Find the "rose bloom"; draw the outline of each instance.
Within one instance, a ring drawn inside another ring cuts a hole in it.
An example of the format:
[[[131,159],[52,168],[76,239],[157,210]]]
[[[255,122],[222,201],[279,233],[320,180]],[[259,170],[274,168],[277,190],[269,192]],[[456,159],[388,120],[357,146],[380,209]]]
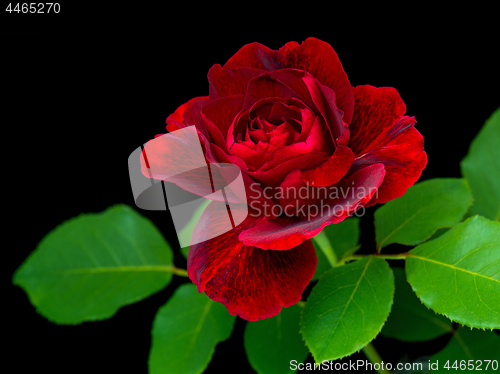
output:
[[[213,300],[223,303],[230,313],[251,321],[274,316],[284,307],[297,303],[314,274],[317,260],[311,239],[327,225],[340,222],[360,208],[386,202],[401,196],[419,178],[428,161],[423,148],[423,136],[414,128],[415,118],[405,115],[406,108],[396,89],[388,87],[351,86],[336,53],[329,44],[314,38],[309,38],[300,44],[291,41],[278,50],[272,50],[259,43],[246,44],[222,66],[214,65],[208,72],[209,95],[191,99],[167,118],[167,130],[174,133],[178,129],[195,125],[207,164],[235,164],[242,172],[250,214],[232,230],[190,247],[188,258],[188,273],[191,280]],[[189,162],[173,148],[157,147],[147,155],[151,169],[161,179],[161,169]],[[226,204],[213,202],[208,205],[194,231],[212,231],[218,224],[218,217],[226,213]],[[169,179],[182,187],[184,183]],[[148,175],[143,162],[143,174]]]

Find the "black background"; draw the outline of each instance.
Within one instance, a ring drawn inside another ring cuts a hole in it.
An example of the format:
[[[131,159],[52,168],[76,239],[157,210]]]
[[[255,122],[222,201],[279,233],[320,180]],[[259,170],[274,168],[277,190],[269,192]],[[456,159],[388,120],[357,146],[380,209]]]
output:
[[[116,203],[134,204],[128,177],[127,158],[133,150],[156,134],[165,132],[165,119],[178,106],[193,97],[208,94],[207,71],[215,63],[222,64],[246,43],[258,41],[275,50],[290,40],[301,42],[311,35],[330,43],[337,52],[352,85],[366,84],[396,87],[407,106],[407,114],[416,116],[418,129],[424,137],[429,162],[420,180],[437,177],[460,177],[459,162],[467,152],[469,144],[484,122],[500,103],[498,61],[494,46],[498,39],[483,18],[471,20],[466,14],[459,18],[444,13],[433,17],[409,19],[407,15],[378,17],[374,15],[367,21],[340,14],[320,20],[312,18],[305,24],[300,10],[291,18],[265,13],[246,21],[235,18],[215,19],[206,14],[202,23],[184,13],[128,9],[117,12],[109,9],[105,18],[101,11],[69,9],[61,16],[42,19],[27,15],[13,15],[3,20],[2,95],[3,180],[4,220],[8,225],[3,237],[3,283],[7,297],[3,296],[8,349],[4,359],[17,367],[16,373],[46,370],[52,373],[85,372],[102,373],[111,372],[146,373],[152,323],[156,310],[166,302],[178,285],[189,280],[177,276],[166,289],[138,303],[123,307],[109,320],[72,326],[56,326],[37,314],[20,288],[10,285],[12,274],[47,232],[63,221],[84,212],[99,212]],[[232,339],[219,344],[207,372],[252,372],[245,356],[242,339],[245,321],[237,319]],[[410,359],[432,354],[445,345],[449,335],[432,342],[405,344],[379,336],[373,343],[385,361],[395,363],[406,353]],[[167,213],[140,211],[156,224],[175,249],[176,241],[170,229],[171,221]],[[373,212],[377,207],[371,207],[362,221],[362,252],[373,251]],[[178,267],[186,268],[185,259],[176,251],[175,262]],[[405,248],[390,246],[387,250],[397,252]],[[351,359],[364,359],[363,354],[354,354]]]

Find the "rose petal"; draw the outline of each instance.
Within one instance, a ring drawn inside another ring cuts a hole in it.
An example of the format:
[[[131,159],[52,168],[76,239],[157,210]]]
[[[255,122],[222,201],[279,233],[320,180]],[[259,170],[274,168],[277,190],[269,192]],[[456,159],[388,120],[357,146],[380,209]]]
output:
[[[186,109],[194,102],[200,100],[204,100],[208,99],[208,96],[202,96],[196,97],[191,99],[187,102],[178,107],[174,112],[168,116],[166,120],[167,126],[167,130],[170,132],[174,131],[178,129],[186,127],[186,126],[183,122],[183,114]]]
[[[346,123],[342,121],[342,113],[336,106],[335,93],[328,87],[323,85],[310,75],[306,74],[303,79],[317,108],[323,117],[329,129],[333,139],[336,139],[341,137],[345,129],[344,124]]]
[[[284,55],[284,67],[304,70],[308,72],[322,84],[332,89],[335,93],[337,106],[344,114],[343,121],[350,125],[354,109],[354,96],[347,76],[338,58],[337,54],[329,44],[320,40],[313,38],[308,38],[299,45],[295,43],[287,43],[287,47],[281,50]]]
[[[343,133],[341,137],[336,140],[337,146],[343,145],[346,146],[348,145],[350,138],[350,132],[349,128],[345,128]]]
[[[306,219],[299,217],[281,217],[274,219],[267,218],[263,221],[248,229],[241,232],[238,238],[248,245],[265,249],[284,250],[292,248],[313,237],[321,231],[324,226],[333,223],[338,223],[350,215],[360,206],[364,205],[373,197],[384,178],[385,172],[383,164],[374,164],[357,171],[349,177],[342,180],[337,187],[338,197],[326,202],[322,212]],[[313,211],[312,207],[307,207],[304,213],[308,213],[307,208],[311,208],[310,213],[317,213],[318,211]]]
[[[226,63],[223,67],[227,69],[241,68],[242,67],[271,71],[283,68],[283,55],[279,51],[273,50],[259,43],[251,43],[244,46],[233,55]]]
[[[211,100],[203,106],[202,113],[211,121],[216,125],[224,136],[225,137],[232,122],[243,106],[244,95],[235,95],[233,96],[229,96],[222,98]]]
[[[401,196],[417,181],[426,165],[427,161],[427,156],[424,150],[424,141],[422,136],[414,127],[415,119],[404,115],[406,108],[397,91],[393,88],[388,87],[378,88],[371,86],[359,86],[354,89],[356,100],[356,108],[353,121],[350,126],[351,136],[349,144],[357,156],[352,166],[352,171],[377,163],[384,163],[386,171],[386,176],[383,183],[375,196],[366,206],[370,206],[378,202],[383,203]]]
[[[268,161],[294,157],[303,154],[317,152],[323,152],[329,154],[333,153],[333,147],[332,143],[327,141],[327,137],[330,136],[327,129],[325,129],[324,121],[320,117],[316,117],[308,135],[305,141],[301,141],[282,148],[275,151],[272,157],[268,159]]]
[[[245,94],[247,85],[250,79],[263,73],[263,70],[244,68],[235,69],[223,68],[218,64],[215,64],[209,71],[207,76],[209,84],[209,98],[212,100],[222,97]]]
[[[285,118],[291,118],[301,122],[302,118],[302,108],[294,107],[287,105],[282,101],[277,101],[272,105],[270,113],[267,117],[263,117],[272,122],[278,120],[282,120]]]
[[[310,170],[306,170],[302,172],[302,178],[306,184],[318,187],[329,186],[338,182],[349,170],[355,158],[355,157],[352,151],[349,147],[339,146],[329,160],[318,168]]]
[[[405,114],[406,107],[397,90],[391,87],[383,87],[379,88],[368,85],[354,87],[354,93],[356,98],[355,111],[353,120],[349,127],[350,133],[350,137],[349,146],[353,151],[357,157],[362,155],[368,151],[378,147],[386,142],[387,134],[393,127],[397,121]]]
[[[296,93],[297,97],[299,97],[301,102],[311,109],[319,114],[319,111],[318,111],[307,86],[303,80],[304,76],[310,76],[310,74],[306,72],[300,70],[292,69],[282,69],[269,73],[269,75],[287,87],[291,90]]]
[[[274,187],[278,187],[289,172],[295,169],[305,169],[312,168],[326,161],[329,157],[328,153],[317,152],[312,153],[302,154],[288,159],[272,161],[267,163],[260,169],[253,172],[247,172],[254,180],[266,186]]]
[[[247,164],[252,166],[257,169],[262,167],[266,162],[273,159],[273,154],[278,150],[282,149],[287,143],[289,137],[289,133],[285,131],[286,127],[286,123],[275,128],[275,130],[267,134],[269,137],[269,141],[259,141],[256,145],[252,140],[235,142],[230,149],[229,154],[239,157],[244,160]]]
[[[413,118],[404,116],[395,124],[393,128],[388,134],[387,142],[378,148],[365,153],[363,157],[357,159],[353,164],[353,171],[375,163],[382,163],[385,165],[386,175],[382,184],[374,197],[365,206],[370,206],[376,203],[383,203],[402,196],[406,191],[410,187],[420,178],[421,174],[427,163],[427,156],[423,148],[424,139],[421,135],[413,126],[415,122]]]
[[[212,143],[211,145],[213,151],[219,162],[224,163],[228,163],[236,165],[243,171],[244,171],[248,170],[248,166],[246,164],[244,160],[237,156],[228,155],[228,154],[217,145]]]
[[[295,169],[286,176],[280,186],[280,189],[276,191],[275,196],[279,199],[279,203],[286,216],[292,216],[297,215],[300,208],[305,205],[314,204],[319,202],[318,197],[326,197],[312,191],[316,187],[311,187],[305,184],[302,177],[302,171],[299,169]]]
[[[208,101],[207,98],[195,101],[185,109],[182,116],[185,123],[186,127],[191,126],[195,126],[198,131],[205,136],[206,139],[209,140],[211,139],[201,115],[201,110]]]
[[[265,251],[258,248],[246,246],[238,240],[238,234],[247,222],[251,222],[251,218],[238,227],[229,232],[200,244],[191,246],[188,257],[188,273],[190,278],[197,286],[199,292],[204,292],[212,299],[225,305],[230,313],[250,321],[273,317],[281,311],[282,307],[287,307],[296,303],[301,299],[302,293],[314,274],[317,262],[314,248],[311,241],[307,241],[296,247],[287,251]],[[210,230],[212,226],[217,226],[221,215],[227,214],[224,210],[223,204],[217,204],[211,203],[203,214],[199,224],[198,230]]]
[[[263,74],[253,78],[248,83],[247,90],[245,96],[243,107],[244,109],[249,110],[254,104],[263,99],[276,98],[286,99],[293,98],[300,100],[300,96],[294,91],[268,73],[263,73]]]

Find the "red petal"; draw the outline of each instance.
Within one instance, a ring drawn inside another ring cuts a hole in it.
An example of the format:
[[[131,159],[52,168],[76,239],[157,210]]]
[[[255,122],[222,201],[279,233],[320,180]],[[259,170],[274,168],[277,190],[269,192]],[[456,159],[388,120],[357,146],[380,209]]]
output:
[[[250,218],[238,228],[203,243],[190,247],[188,258],[188,273],[190,278],[197,286],[199,292],[204,292],[212,299],[225,305],[230,313],[250,321],[273,317],[279,313],[283,307],[291,306],[299,301],[305,288],[314,274],[317,262],[314,248],[311,241],[307,241],[296,247],[287,251],[265,251],[261,249],[245,245],[238,240],[238,235],[245,223],[251,222]],[[212,226],[218,226],[219,216],[225,214],[223,204],[210,203],[203,215],[199,225],[201,230],[210,230]]]
[[[338,182],[349,170],[355,158],[353,153],[350,147],[338,146],[331,158],[325,163],[316,169],[308,170],[302,172],[302,178],[306,184],[318,187],[329,186]]]
[[[308,106],[312,110],[318,112],[312,97],[308,88],[304,80],[303,81],[304,76],[310,76],[309,74],[299,70],[293,69],[281,69],[268,74],[277,80],[297,94],[297,97],[299,97],[301,102]]]
[[[387,134],[395,124],[406,112],[406,107],[397,90],[391,87],[384,87],[378,88],[368,85],[354,87],[354,93],[356,98],[354,118],[349,127],[350,133],[349,147],[352,149],[356,156],[360,156],[370,150],[378,147],[386,142]]]
[[[302,154],[292,158],[284,160],[270,161],[272,162],[267,163],[260,169],[254,172],[247,172],[252,178],[266,186],[270,186],[275,187],[279,186],[287,174],[291,171],[298,168],[301,169],[306,169],[314,167],[319,164],[325,162],[329,157],[327,153],[313,152],[315,153]]]
[[[340,138],[345,129],[342,119],[342,113],[336,106],[336,95],[329,87],[322,85],[314,78],[311,75],[307,74],[303,78],[304,81],[316,106],[323,117],[328,127],[333,138],[334,139]]]
[[[276,97],[283,99],[295,98],[300,100],[301,98],[297,93],[278,80],[268,73],[261,74],[262,75],[252,78],[248,83],[244,101],[243,108],[248,110],[256,103],[260,100],[264,99],[265,100]]]
[[[401,196],[417,181],[426,165],[427,161],[427,156],[424,150],[424,141],[422,136],[414,127],[415,121],[413,117],[403,116],[406,108],[397,91],[392,88],[377,88],[370,86],[359,86],[354,89],[356,97],[356,109],[353,121],[350,126],[351,138],[349,145],[358,155],[352,167],[352,171],[377,163],[384,163],[386,171],[386,176],[378,192],[366,206],[370,206],[378,202],[383,203]]]
[[[320,117],[316,117],[306,139],[282,148],[275,151],[271,160],[281,159],[285,159],[308,153],[317,152],[322,152],[331,154],[333,148],[331,143],[327,140],[330,135],[325,127],[324,121]],[[304,169],[301,165],[297,165],[298,168]],[[304,131],[307,131],[307,128],[303,128]]]
[[[195,101],[184,110],[182,117],[185,123],[186,127],[191,126],[195,126],[198,131],[204,135],[206,139],[210,140],[210,136],[206,128],[205,124],[201,115],[201,110],[208,101],[208,97],[204,99]]]
[[[210,101],[222,97],[245,94],[247,85],[250,79],[263,73],[263,70],[259,70],[246,68],[234,69],[226,69],[217,64],[210,69],[207,76],[209,84],[209,93]]]
[[[275,196],[279,197],[279,203],[286,216],[298,215],[297,211],[303,206],[306,205],[315,204],[319,202],[317,198],[319,194],[313,192],[314,187],[309,187],[304,183],[301,170],[296,169],[287,174],[277,191]]]
[[[300,45],[295,41],[290,41],[292,42],[287,42],[284,46],[279,49],[279,52],[286,56],[289,53],[294,49],[298,47]]]
[[[194,102],[200,100],[204,100],[208,99],[208,96],[203,96],[201,97],[196,97],[191,99],[187,102],[178,107],[172,114],[168,116],[166,120],[167,126],[167,130],[170,132],[174,131],[178,129],[186,127],[186,126],[183,122],[183,114],[186,109]]]
[[[230,127],[232,122],[241,109],[243,104],[244,95],[234,95],[209,101],[202,109],[202,114],[216,125],[225,138]]]
[[[350,138],[350,132],[349,128],[345,128],[343,133],[341,137],[337,139],[337,146],[343,145],[347,146],[349,142]]]
[[[225,139],[219,128],[210,120],[202,113],[201,115],[205,125],[205,127],[208,132],[213,140],[213,141],[214,142],[210,144],[216,144],[223,148],[225,152],[227,150],[225,142]]]
[[[211,145],[214,153],[219,162],[237,165],[242,171],[244,171],[248,170],[248,167],[241,157],[229,155],[218,146],[217,145],[212,143]]]
[[[361,158],[357,159],[353,164],[353,168],[355,169],[376,163],[381,163],[385,164],[386,174],[384,181],[375,195],[366,206],[370,206],[376,203],[383,203],[402,196],[406,191],[410,187],[420,178],[421,174],[427,163],[427,157],[426,153],[423,149],[424,140],[420,133],[413,127],[414,121],[413,117],[403,117],[396,124],[393,129],[388,135],[387,143],[375,149],[368,152]],[[412,124],[408,128],[408,121]]]
[[[343,121],[349,124],[351,121],[354,109],[354,97],[351,86],[336,53],[329,44],[320,40],[313,38],[307,38],[301,45],[287,43],[286,48],[281,51],[284,53],[285,67],[304,70],[308,72],[321,83],[332,89],[335,93],[337,107],[344,112]]]
[[[373,197],[384,178],[385,173],[383,164],[375,164],[362,169],[356,172],[349,177],[342,180],[337,187],[339,191],[339,198],[329,201],[323,211],[319,214],[302,219],[298,217],[282,217],[272,220],[267,218],[260,223],[242,232],[238,237],[247,245],[251,245],[265,249],[284,250],[292,248],[313,237],[321,231],[323,227],[332,223],[338,223],[357,210],[360,206],[365,204]],[[304,208],[305,213],[312,208],[312,205]],[[317,213],[316,210],[309,213]]]
[[[283,55],[278,51],[273,50],[259,43],[251,43],[244,46],[229,59],[223,67],[227,69],[241,68],[242,67],[271,71],[283,68]]]

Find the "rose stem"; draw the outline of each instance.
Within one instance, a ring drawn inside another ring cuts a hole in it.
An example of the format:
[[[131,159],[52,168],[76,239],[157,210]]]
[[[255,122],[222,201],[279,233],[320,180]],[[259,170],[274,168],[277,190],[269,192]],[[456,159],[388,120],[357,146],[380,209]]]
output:
[[[380,356],[372,344],[373,343],[368,343],[362,350],[365,355],[371,363],[375,365],[377,363],[379,364],[380,368],[379,370],[375,370],[380,374],[388,374],[392,373],[388,370],[384,368],[383,370],[382,365],[382,360]]]
[[[161,268],[166,271],[174,274],[179,276],[188,277],[188,274],[186,270],[184,269],[178,268],[174,266],[165,266]]]
[[[332,268],[336,266],[338,259],[330,242],[328,238],[325,233],[321,232],[320,232],[313,238],[316,243],[317,243],[327,259],[330,264]]]

